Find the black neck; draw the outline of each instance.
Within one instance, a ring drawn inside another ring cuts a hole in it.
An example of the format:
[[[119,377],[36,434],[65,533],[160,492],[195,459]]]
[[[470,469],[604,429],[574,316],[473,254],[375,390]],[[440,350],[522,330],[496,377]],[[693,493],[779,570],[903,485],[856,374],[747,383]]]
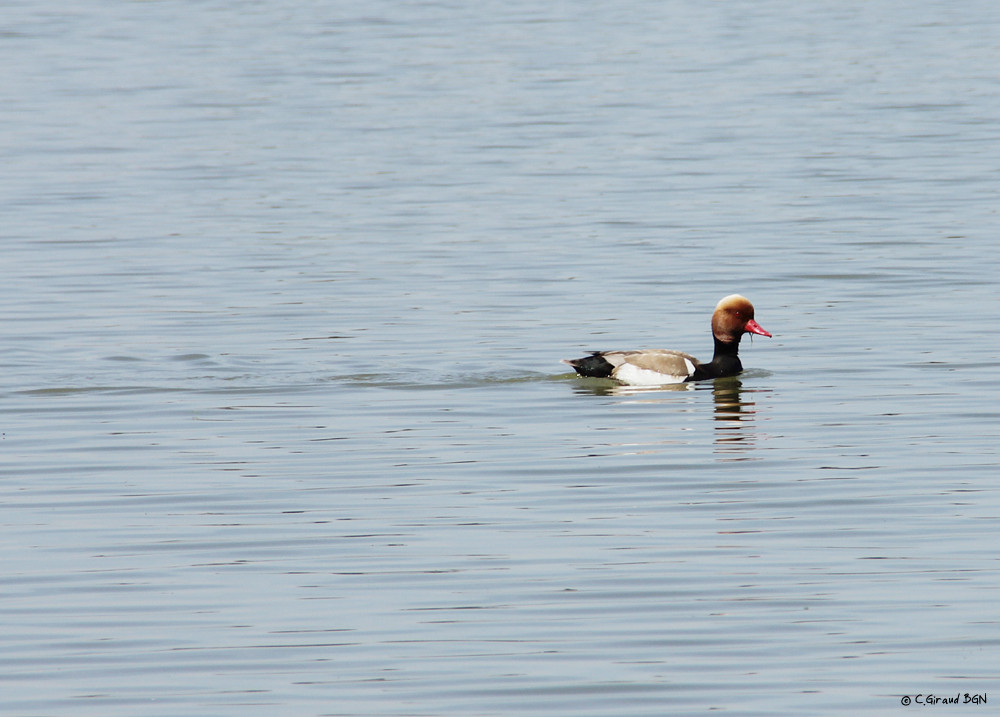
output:
[[[688,380],[699,380],[732,376],[742,372],[742,365],[738,356],[739,338],[731,342],[724,342],[714,337],[714,352],[712,362],[698,366],[694,375]]]

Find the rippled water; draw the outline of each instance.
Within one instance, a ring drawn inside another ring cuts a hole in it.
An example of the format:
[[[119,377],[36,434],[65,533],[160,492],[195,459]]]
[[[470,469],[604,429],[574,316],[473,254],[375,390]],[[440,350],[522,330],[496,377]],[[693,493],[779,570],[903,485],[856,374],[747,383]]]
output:
[[[7,3],[0,43],[0,138],[4,252],[0,493],[2,555],[0,707],[6,715],[418,715],[885,714],[929,695],[1000,697],[998,410],[1000,344],[995,335],[1000,123],[998,9],[989,3],[615,3],[184,3]],[[741,377],[651,391],[573,377],[558,361],[591,349],[665,347],[710,357],[709,314],[719,297],[745,293],[773,338],[743,342]]]

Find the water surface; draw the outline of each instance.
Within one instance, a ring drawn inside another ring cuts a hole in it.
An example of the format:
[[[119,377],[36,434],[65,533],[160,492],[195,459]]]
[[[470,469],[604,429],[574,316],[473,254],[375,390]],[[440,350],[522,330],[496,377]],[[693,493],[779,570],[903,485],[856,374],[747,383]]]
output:
[[[825,8],[776,2],[583,4],[239,3],[220,1],[195,5],[171,2],[8,4],[0,52],[10,70],[0,81],[0,199],[5,207],[0,488],[2,711],[19,715],[414,715],[885,714],[915,695],[999,694],[998,437],[996,315],[999,13],[992,4],[853,2]],[[724,294],[745,293],[773,338],[743,342],[741,377],[649,392],[573,377],[557,361],[591,349],[664,347],[710,358],[709,312]]]

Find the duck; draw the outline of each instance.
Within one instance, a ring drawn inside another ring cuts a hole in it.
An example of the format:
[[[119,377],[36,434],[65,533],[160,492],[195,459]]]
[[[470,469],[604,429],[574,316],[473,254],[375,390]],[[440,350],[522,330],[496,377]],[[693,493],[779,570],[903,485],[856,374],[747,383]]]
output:
[[[581,376],[615,379],[626,386],[657,386],[728,377],[739,374],[743,369],[738,353],[740,340],[745,333],[773,337],[754,318],[754,307],[748,299],[738,293],[721,298],[713,311],[711,323],[714,341],[714,354],[711,362],[703,363],[689,353],[663,349],[597,351],[578,359],[562,359]]]

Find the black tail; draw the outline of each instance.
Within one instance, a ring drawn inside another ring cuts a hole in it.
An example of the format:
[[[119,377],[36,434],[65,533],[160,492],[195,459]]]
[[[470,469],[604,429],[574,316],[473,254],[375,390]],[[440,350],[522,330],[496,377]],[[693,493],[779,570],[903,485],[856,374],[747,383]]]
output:
[[[563,359],[563,362],[571,366],[580,376],[597,377],[610,377],[615,366],[605,359],[600,352],[595,352],[583,358],[568,360]]]

